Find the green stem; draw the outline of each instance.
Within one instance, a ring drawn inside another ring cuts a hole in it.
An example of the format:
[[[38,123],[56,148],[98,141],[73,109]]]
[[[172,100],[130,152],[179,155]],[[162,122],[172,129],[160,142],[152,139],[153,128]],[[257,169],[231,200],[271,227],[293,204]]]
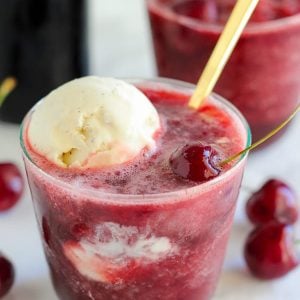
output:
[[[268,134],[264,137],[259,140],[238,153],[235,154],[228,158],[224,160],[219,163],[220,166],[223,166],[239,157],[249,151],[255,148],[270,138],[274,135],[289,123],[295,116],[299,111],[300,109],[300,104],[298,104],[298,105],[291,115],[283,122]]]
[[[7,77],[0,85],[0,107],[1,107],[8,95],[12,92],[16,85],[16,81],[15,78],[11,77]]]

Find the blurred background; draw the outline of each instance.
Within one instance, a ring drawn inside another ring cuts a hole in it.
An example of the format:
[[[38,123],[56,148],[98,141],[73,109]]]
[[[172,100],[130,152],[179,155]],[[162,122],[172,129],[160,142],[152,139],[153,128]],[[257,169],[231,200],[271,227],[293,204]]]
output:
[[[105,0],[89,0],[89,11],[90,15],[89,20],[90,69],[91,74],[103,75],[105,76],[109,75],[118,77],[147,77],[155,75],[155,63],[152,48],[151,36],[147,13],[144,0],[131,0],[127,1],[115,0],[111,0],[106,4]],[[98,15],[101,14],[101,19]]]

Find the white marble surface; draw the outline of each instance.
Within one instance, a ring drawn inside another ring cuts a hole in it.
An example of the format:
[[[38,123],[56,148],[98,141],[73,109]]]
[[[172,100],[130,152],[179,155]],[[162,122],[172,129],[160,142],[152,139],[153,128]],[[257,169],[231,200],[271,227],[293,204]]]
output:
[[[223,271],[214,300],[300,300],[299,282],[300,274],[300,268],[283,278],[275,281],[266,282],[254,279],[248,273],[243,260],[242,251],[244,240],[251,227],[244,215],[244,203],[247,196],[247,190],[259,187],[267,178],[278,177],[283,179],[293,186],[300,197],[300,156],[299,152],[300,146],[299,132],[300,128],[300,118],[298,117],[281,139],[270,147],[257,151],[250,156],[244,179],[234,224]],[[154,70],[146,19],[142,0],[91,0],[90,37],[91,73],[100,75],[124,77],[149,77],[154,75]],[[53,300],[57,299],[52,289],[37,230],[30,198],[28,188],[19,204],[9,212],[0,214],[0,249],[13,261],[16,268],[17,280],[12,290],[4,300]],[[0,123],[0,161],[10,160],[16,162],[23,170],[18,140],[18,126]]]

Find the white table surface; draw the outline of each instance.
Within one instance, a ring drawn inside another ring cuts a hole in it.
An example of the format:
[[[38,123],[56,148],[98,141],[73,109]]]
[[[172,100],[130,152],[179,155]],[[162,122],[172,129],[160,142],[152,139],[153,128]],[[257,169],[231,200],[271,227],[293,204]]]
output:
[[[271,177],[279,177],[292,185],[300,197],[300,156],[299,152],[300,146],[299,132],[300,128],[300,118],[297,117],[282,138],[270,147],[254,152],[249,158],[240,195],[234,224],[221,279],[215,295],[214,300],[300,300],[300,294],[299,280],[300,276],[300,268],[281,279],[267,282],[254,279],[247,271],[242,254],[242,249],[247,233],[251,230],[251,226],[246,219],[244,213],[244,207],[248,189],[256,189],[267,179]],[[148,25],[142,0],[90,0],[90,41],[91,73],[104,76],[131,77],[150,77],[155,74],[148,29]],[[36,226],[28,188],[27,187],[22,199],[10,212],[0,214],[0,248],[14,263],[16,270],[16,281],[12,290],[3,300],[53,300],[57,299],[52,289]],[[9,160],[15,162],[23,169],[18,140],[18,126],[0,122],[0,161]]]

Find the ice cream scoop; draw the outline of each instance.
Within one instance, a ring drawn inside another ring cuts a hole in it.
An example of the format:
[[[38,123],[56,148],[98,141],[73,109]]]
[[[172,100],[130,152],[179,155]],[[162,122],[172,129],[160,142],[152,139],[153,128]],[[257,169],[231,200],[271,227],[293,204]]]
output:
[[[133,158],[145,149],[150,151],[155,148],[155,134],[160,128],[160,122],[158,114],[153,105],[143,93],[132,85],[123,81],[111,78],[101,78],[93,76],[88,76],[68,82],[50,93],[36,107],[31,118],[28,129],[28,139],[31,146],[35,151],[57,165],[64,167],[79,167],[84,168],[108,166],[123,163]]]

